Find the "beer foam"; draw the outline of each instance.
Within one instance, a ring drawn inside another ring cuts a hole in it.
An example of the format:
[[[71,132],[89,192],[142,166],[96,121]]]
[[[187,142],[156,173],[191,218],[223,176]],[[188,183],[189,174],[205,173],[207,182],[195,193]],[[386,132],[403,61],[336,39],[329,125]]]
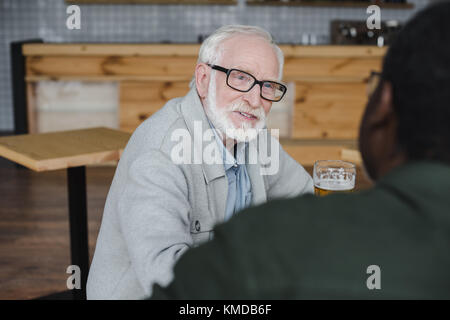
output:
[[[316,183],[315,182],[315,186],[321,189],[329,191],[341,191],[350,190],[354,188],[355,187],[355,183],[354,179],[350,180],[346,179],[341,179],[337,180],[335,179],[332,179],[328,180],[323,180]]]

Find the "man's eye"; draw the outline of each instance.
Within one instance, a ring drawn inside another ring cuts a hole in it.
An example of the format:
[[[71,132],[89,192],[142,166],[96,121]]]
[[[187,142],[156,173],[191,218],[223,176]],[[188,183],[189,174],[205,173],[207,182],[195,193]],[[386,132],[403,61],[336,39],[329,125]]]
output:
[[[233,79],[241,81],[245,81],[249,79],[248,75],[244,74],[246,73],[237,72],[233,72],[232,75]]]
[[[264,87],[269,89],[273,89],[275,87],[270,83],[264,83],[263,85]]]

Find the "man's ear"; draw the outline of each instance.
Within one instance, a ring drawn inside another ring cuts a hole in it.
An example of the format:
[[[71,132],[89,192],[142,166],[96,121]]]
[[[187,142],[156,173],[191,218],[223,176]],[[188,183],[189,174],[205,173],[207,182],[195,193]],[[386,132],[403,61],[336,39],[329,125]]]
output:
[[[200,63],[196,65],[195,72],[195,81],[197,90],[199,95],[202,99],[206,98],[208,91],[210,76],[210,69],[207,65],[203,63]]]
[[[393,108],[393,91],[392,84],[386,80],[382,82],[380,90],[381,90],[378,105],[371,117],[371,121],[372,125],[376,127],[386,125],[392,118],[395,114]]]
[[[378,86],[372,97],[370,99],[367,106],[360,126],[359,147],[363,159],[365,170],[371,179],[376,180],[391,168],[393,155],[398,150],[397,131],[397,117],[393,107],[393,89],[391,84],[387,81],[382,81]]]

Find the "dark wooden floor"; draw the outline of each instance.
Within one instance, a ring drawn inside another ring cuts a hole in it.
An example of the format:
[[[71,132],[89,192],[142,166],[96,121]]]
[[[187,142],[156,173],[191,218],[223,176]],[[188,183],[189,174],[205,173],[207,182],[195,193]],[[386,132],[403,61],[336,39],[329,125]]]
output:
[[[61,291],[67,290],[66,285],[67,276],[66,269],[70,264],[69,234],[66,175],[66,170],[37,173],[24,168],[18,168],[6,160],[0,159],[0,299],[28,299]],[[87,180],[89,233],[89,241],[91,257],[94,249],[97,235],[100,225],[103,208],[114,173],[115,167],[96,167],[86,169]]]
[[[70,262],[66,174],[65,170],[37,173],[27,169],[18,167],[6,160],[0,158],[0,299],[29,299],[66,290],[66,282],[68,275],[66,269]],[[115,167],[90,167],[86,169],[87,181],[89,232],[89,239],[91,260],[101,220],[104,204],[114,173]],[[370,184],[359,171],[357,183],[357,189],[368,188]],[[306,169],[311,173],[312,167]]]

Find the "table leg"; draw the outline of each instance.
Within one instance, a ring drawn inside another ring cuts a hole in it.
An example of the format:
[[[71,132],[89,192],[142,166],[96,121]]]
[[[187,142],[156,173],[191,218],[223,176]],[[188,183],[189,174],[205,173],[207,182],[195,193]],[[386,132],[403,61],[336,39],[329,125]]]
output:
[[[80,267],[81,275],[81,289],[73,289],[74,298],[77,300],[86,300],[86,286],[89,267],[88,231],[87,217],[86,180],[85,166],[67,168],[68,193],[69,207],[70,235],[71,253],[71,263]]]

